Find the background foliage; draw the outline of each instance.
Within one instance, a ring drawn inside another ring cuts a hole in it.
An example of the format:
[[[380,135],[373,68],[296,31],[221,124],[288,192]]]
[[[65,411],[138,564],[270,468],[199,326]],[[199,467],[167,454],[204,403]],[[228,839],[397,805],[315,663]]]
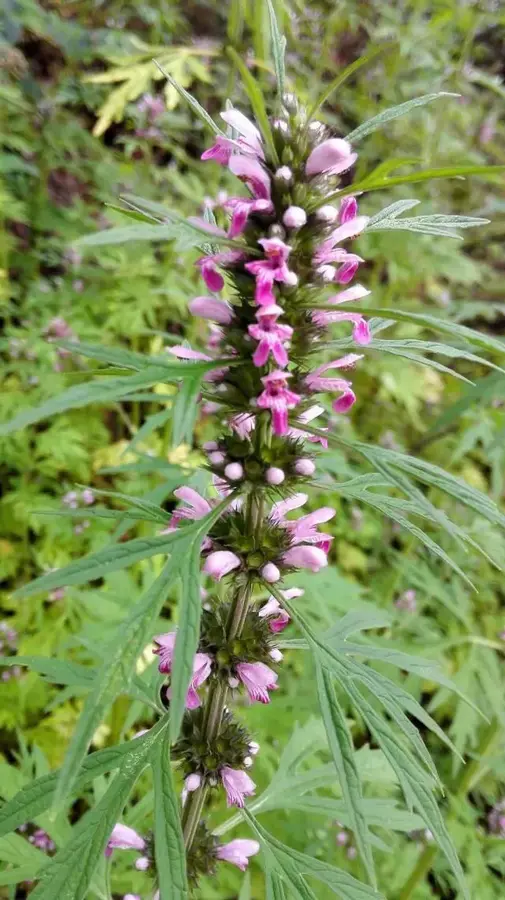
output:
[[[215,116],[228,97],[243,101],[224,48],[231,44],[251,65],[267,90],[271,84],[267,4],[257,0],[190,2],[53,4],[8,0],[0,19],[0,98],[1,102],[0,183],[1,420],[38,404],[67,386],[82,384],[99,365],[81,355],[60,353],[51,339],[51,321],[62,316],[79,340],[157,354],[169,341],[198,340],[198,328],[187,314],[187,300],[199,291],[189,254],[176,241],[73,248],[73,239],[125,220],[112,208],[122,193],[146,196],[185,215],[227,186],[226,174],[197,160],[205,142],[200,124],[151,63],[153,56]],[[151,560],[93,583],[19,600],[12,591],[36,576],[104,546],[113,532],[117,541],[153,533],[148,524],[123,516],[118,523],[97,516],[81,501],[83,519],[42,515],[41,510],[64,510],[63,496],[82,487],[141,495],[162,505],[169,496],[166,477],[198,484],[199,453],[174,421],[170,388],[153,387],[110,405],[73,410],[1,439],[0,557],[3,618],[5,625],[4,654],[72,659],[75,667],[38,672],[4,667],[0,718],[1,781],[5,800],[32,777],[60,765],[82,708],[91,669],[100,664],[101,652],[156,570]],[[414,694],[452,739],[467,766],[428,732],[426,738],[448,792],[444,805],[453,838],[466,867],[472,898],[498,900],[503,895],[503,837],[489,832],[488,814],[505,793],[503,657],[505,632],[503,574],[488,560],[437,537],[479,591],[475,592],[379,508],[362,504],[352,491],[332,493],[322,477],[319,500],[337,507],[332,569],[307,579],[301,608],[329,628],[341,614],[381,613],[373,643],[436,660],[474,706],[435,682],[376,661],[375,666]],[[289,43],[287,81],[309,104],[335,75],[377,41],[395,37],[399,44],[371,72],[364,68],[333,96],[326,108],[327,120],[346,134],[382,109],[432,91],[455,91],[461,98],[428,105],[372,134],[361,146],[360,167],[368,172],[395,156],[429,166],[504,163],[505,15],[493,4],[446,2],[288,2],[275,4]],[[443,466],[501,503],[504,491],[505,377],[459,359],[441,361],[462,376],[479,382],[475,388],[439,370],[429,352],[423,367],[402,356],[369,352],[355,379],[359,401],[351,420],[333,425],[346,440],[375,441]],[[414,214],[448,213],[488,217],[493,223],[458,242],[400,231],[370,232],[362,241],[367,266],[363,276],[377,308],[422,310],[500,337],[505,323],[503,288],[504,181],[493,178],[435,181],[368,195],[361,208],[369,216],[390,202],[416,196],[423,204]],[[288,651],[281,687],[271,708],[247,708],[246,717],[263,749],[255,766],[262,788],[268,787],[261,824],[288,845],[361,875],[348,834],[338,785],[325,767],[329,760],[318,711],[313,666],[307,653]],[[390,900],[405,900],[404,886],[419,860],[432,875],[414,887],[414,900],[460,896],[444,859],[433,851],[419,819],[395,806],[400,796],[395,775],[359,718],[351,722],[371,825],[386,840],[377,851],[379,881]],[[144,705],[119,697],[94,735],[93,749],[107,748],[152,723]],[[430,487],[427,494],[486,548],[492,560],[504,560],[504,541],[484,519]],[[0,897],[25,897],[31,886],[9,887],[13,867],[33,871],[35,848],[22,836],[0,839]],[[217,879],[201,887],[205,899],[263,898],[263,875],[255,863],[247,881],[223,865]],[[152,790],[147,774],[138,783],[124,821],[145,833],[152,821]],[[146,882],[119,853],[113,867],[113,897],[146,890]],[[320,801],[279,809],[284,787],[300,780],[325,789]],[[88,782],[69,815],[71,824],[107,789],[105,772]],[[324,461],[327,472],[350,480],[356,475],[355,460],[342,449],[329,451]],[[69,819],[36,817],[58,846],[68,838]],[[156,685],[147,646],[138,676]],[[159,92],[164,108],[156,117],[142,98]],[[155,452],[162,456],[163,491],[148,459]],[[196,445],[213,435],[204,417],[196,425]],[[162,610],[165,631],[176,601],[177,588]],[[91,896],[108,897],[100,869]],[[416,338],[416,329],[403,324],[394,336]],[[380,831],[385,819],[396,835]]]

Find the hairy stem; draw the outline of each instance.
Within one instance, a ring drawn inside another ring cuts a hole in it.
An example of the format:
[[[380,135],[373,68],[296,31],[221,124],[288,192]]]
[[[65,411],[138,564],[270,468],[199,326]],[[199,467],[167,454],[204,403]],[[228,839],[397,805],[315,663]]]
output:
[[[474,758],[469,764],[461,769],[458,777],[453,786],[453,792],[458,799],[464,798],[480,779],[485,769],[485,758],[489,753],[494,742],[501,730],[501,726],[495,719],[485,731]],[[429,844],[422,852],[415,867],[404,886],[397,900],[410,900],[417,886],[430,872],[438,850],[436,844]],[[448,823],[455,817],[449,814]]]
[[[214,740],[219,731],[229,691],[227,685],[220,681],[216,681],[210,689],[207,698],[204,724],[205,738],[210,741]],[[199,788],[188,796],[183,810],[182,821],[184,839],[187,853],[191,848],[203,810],[209,787],[208,783],[202,782]],[[248,582],[235,592],[226,627],[227,638],[231,639],[240,636],[247,616],[251,594],[251,586]],[[260,524],[263,513],[263,502],[251,494],[248,500],[246,511],[246,520],[254,534]]]

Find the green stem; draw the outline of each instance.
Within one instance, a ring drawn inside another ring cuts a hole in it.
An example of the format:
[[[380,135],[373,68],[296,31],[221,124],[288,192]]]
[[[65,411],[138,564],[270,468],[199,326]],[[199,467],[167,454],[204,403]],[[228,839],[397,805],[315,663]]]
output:
[[[214,740],[219,731],[229,691],[228,686],[220,681],[216,681],[210,689],[208,693],[204,723],[204,739],[208,741]],[[199,824],[209,789],[208,783],[203,781],[199,788],[188,796],[183,811],[182,822],[186,853],[190,850]],[[246,619],[251,595],[251,585],[247,582],[241,589],[236,591],[231,607],[226,627],[227,639],[230,640],[240,635]],[[254,531],[258,526],[262,512],[262,504],[254,495],[250,495],[246,511],[246,520]]]
[[[453,792],[457,799],[463,799],[478,781],[484,768],[483,763],[501,729],[500,724],[495,719],[485,731],[474,758],[468,765],[462,768],[453,786]],[[422,852],[415,867],[404,886],[397,900],[410,900],[418,884],[422,882],[431,870],[438,849],[436,844],[430,844]],[[448,823],[454,820],[454,814],[448,816]]]

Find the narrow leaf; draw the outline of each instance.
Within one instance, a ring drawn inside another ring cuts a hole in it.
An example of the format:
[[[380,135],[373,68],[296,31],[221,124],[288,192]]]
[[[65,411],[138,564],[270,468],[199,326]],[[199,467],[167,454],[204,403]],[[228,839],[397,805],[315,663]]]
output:
[[[285,87],[285,59],[286,39],[280,32],[275,10],[273,6],[272,0],[267,0],[267,5],[269,14],[271,38],[272,51],[279,95],[282,99]]]
[[[381,54],[391,52],[394,48],[398,46],[396,42],[386,42],[370,49],[367,53],[360,57],[345,68],[337,75],[335,79],[328,84],[323,92],[308,112],[307,119],[309,123],[320,108],[324,105],[331,95],[336,90],[357,71],[372,61]]]
[[[148,639],[152,636],[155,623],[161,608],[167,597],[168,590],[178,573],[178,561],[171,557],[160,575],[140,599],[126,620],[118,629],[112,642],[106,650],[104,662],[98,671],[90,692],[85,701],[83,711],[79,719],[60,773],[54,804],[55,808],[61,806],[72,791],[79,768],[85,756],[95,731],[116,697],[128,687],[135,672],[135,664]]]
[[[94,404],[108,404],[127,396],[131,392],[166,380],[166,372],[162,367],[150,366],[143,371],[133,375],[124,377],[102,379],[73,386],[55,397],[51,398],[38,407],[23,410],[9,422],[0,425],[0,436],[5,435],[52,416],[69,410]]]
[[[173,743],[178,737],[184,713],[188,687],[192,676],[194,657],[198,647],[200,619],[202,605],[200,593],[200,546],[201,540],[196,540],[188,550],[181,562],[181,576],[183,601],[180,607],[180,612],[171,678],[171,704],[170,736]]]
[[[274,142],[263,96],[260,87],[234,48],[230,47],[227,50],[228,54],[234,63],[241,75],[245,89],[251,104],[256,120],[275,165],[279,165],[279,160],[276,148]]]
[[[189,92],[183,87],[167,72],[163,68],[156,60],[153,60],[154,63],[170,84],[188,104],[196,115],[202,121],[217,135],[224,136],[224,132],[217,125],[207,112]]]
[[[349,142],[354,143],[381,127],[388,122],[408,113],[413,109],[427,104],[443,97],[459,97],[459,94],[448,92],[438,92],[424,95],[390,108],[383,111],[369,120],[365,122],[345,137]]]
[[[364,813],[361,784],[355,761],[353,744],[344,715],[337,698],[331,678],[326,670],[316,660],[316,672],[319,703],[331,752],[357,844],[372,885],[376,887],[376,880],[373,857],[370,845],[368,829]]]
[[[154,828],[156,868],[159,881],[161,896],[166,900],[187,900],[189,891],[186,874],[186,859],[179,810],[179,801],[174,786],[170,762],[170,744],[167,730],[163,738],[154,745],[151,760],[154,788]]]

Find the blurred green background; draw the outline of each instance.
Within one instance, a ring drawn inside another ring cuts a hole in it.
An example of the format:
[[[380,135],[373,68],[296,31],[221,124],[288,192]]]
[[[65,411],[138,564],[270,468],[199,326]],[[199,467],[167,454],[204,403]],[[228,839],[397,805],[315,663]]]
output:
[[[59,335],[154,352],[183,336],[196,343],[204,334],[187,313],[188,299],[201,292],[191,253],[182,255],[172,244],[137,243],[78,251],[70,243],[79,236],[125,222],[113,208],[124,191],[154,199],[191,216],[233,183],[225,171],[199,159],[209,137],[152,63],[153,56],[216,117],[228,98],[248,110],[225,50],[231,44],[249,64],[267,93],[272,85],[267,5],[261,0],[154,0],[150,2],[5,0],[0,17],[0,420],[86,379],[93,365],[53,345]],[[491,563],[452,547],[453,557],[480,589],[476,594],[379,511],[322,491],[314,500],[337,506],[332,566],[324,573],[295,581],[307,588],[303,603],[327,626],[347,610],[373,605],[390,613],[391,625],[381,634],[396,647],[438,660],[477,709],[450,692],[410,675],[389,671],[428,708],[467,761],[467,767],[429,734],[427,741],[448,791],[443,803],[475,900],[503,900],[505,818],[500,826],[498,804],[505,798],[504,706],[505,596],[503,576]],[[396,157],[427,166],[505,163],[505,10],[500,2],[278,0],[275,7],[288,40],[288,84],[305,101],[313,100],[336,73],[380,40],[395,39],[396,49],[346,83],[325,108],[325,120],[343,135],[384,108],[432,91],[454,91],[461,97],[432,104],[375,132],[363,144],[357,174]],[[163,475],[196,469],[203,459],[190,445],[174,446],[169,419],[160,427],[152,417],[172,404],[167,386],[162,407],[149,396],[114,405],[70,412],[0,442],[0,573],[3,653],[65,656],[90,665],[151,574],[151,563],[109,577],[104,585],[57,591],[41,600],[12,600],[12,590],[20,583],[104,545],[111,532],[108,521],[43,517],[36,510],[87,505],[82,486],[156,496],[159,478],[140,463],[155,452],[162,458]],[[436,181],[372,194],[362,199],[361,212],[369,215],[394,200],[416,196],[421,211],[480,215],[493,220],[486,228],[465,233],[464,242],[398,232],[369,233],[360,243],[367,262],[360,275],[378,307],[415,307],[502,337],[504,332],[505,204],[502,178]],[[418,454],[452,471],[500,502],[504,496],[505,379],[460,360],[454,366],[461,375],[483,379],[475,390],[431,367],[370,353],[355,378],[359,400],[351,421],[339,425],[351,436]],[[4,668],[0,720],[0,778],[6,799],[31,776],[60,764],[81,707],[82,688]],[[319,771],[328,760],[319,722],[311,666],[301,652],[290,651],[273,704],[243,711],[262,748],[255,770],[262,788],[275,778],[279,757],[296,728],[301,772]],[[377,853],[380,884],[389,900],[403,900],[402,888],[430,839],[413,816],[392,807],[400,794],[392,772],[357,720],[352,726],[367,794],[394,831],[375,830],[384,843]],[[361,875],[349,832],[322,808],[309,814],[275,809],[264,816],[268,829],[285,842]],[[94,748],[107,746],[149,724],[149,718],[120,699],[94,739]],[[459,896],[443,859],[433,853],[432,873],[407,896],[455,900]],[[149,879],[134,869],[128,854],[116,854],[113,871],[113,898],[132,891],[147,899]],[[482,541],[493,559],[504,560],[505,544],[486,522],[444,501],[446,510]],[[218,877],[201,888],[204,900],[233,900],[241,890],[241,874],[221,865]],[[145,833],[151,825],[150,784],[140,782],[125,821]],[[261,868],[254,862],[240,900],[264,898]],[[352,476],[353,465],[335,451],[324,458],[327,471]],[[72,822],[105,787],[102,777],[70,813]],[[23,898],[31,891],[28,885],[0,887],[0,898]],[[212,423],[204,417],[196,425],[195,445],[212,435]],[[20,862],[1,838],[0,857],[7,869]],[[338,787],[323,769],[318,784],[338,800]],[[127,521],[122,532],[135,537],[148,527]]]

